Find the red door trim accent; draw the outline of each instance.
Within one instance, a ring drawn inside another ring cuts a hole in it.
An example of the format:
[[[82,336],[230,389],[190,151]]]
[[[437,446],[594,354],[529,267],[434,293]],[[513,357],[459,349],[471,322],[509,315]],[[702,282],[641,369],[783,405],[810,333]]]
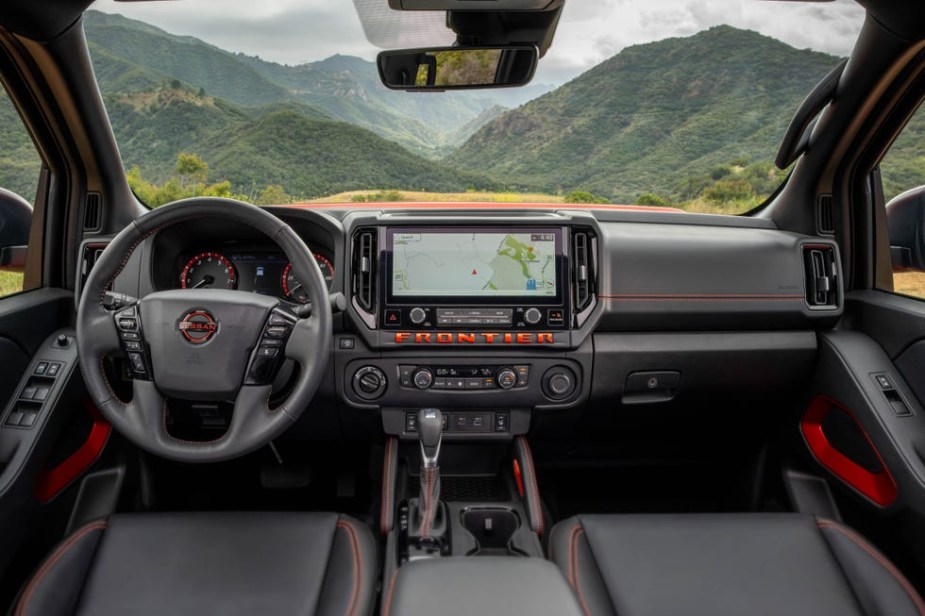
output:
[[[513,468],[514,476],[516,484],[520,497],[524,497],[524,485],[522,473],[520,464],[515,457],[513,460]]]
[[[850,411],[840,404],[825,396],[819,395],[812,401],[802,417],[800,424],[801,432],[810,451],[816,460],[825,468],[862,495],[880,507],[887,507],[893,504],[898,496],[898,488],[896,482],[870,438],[868,434]],[[836,408],[846,413],[858,427],[880,463],[882,470],[876,473],[871,472],[856,463],[832,446],[825,434],[822,425],[825,418],[832,410]]]
[[[76,451],[52,469],[43,469],[39,475],[36,487],[36,497],[43,503],[50,501],[67,488],[70,484],[84,473],[98,459],[105,447],[111,432],[111,424],[105,420],[94,405],[87,400],[85,407],[93,422],[90,432],[85,441]]]

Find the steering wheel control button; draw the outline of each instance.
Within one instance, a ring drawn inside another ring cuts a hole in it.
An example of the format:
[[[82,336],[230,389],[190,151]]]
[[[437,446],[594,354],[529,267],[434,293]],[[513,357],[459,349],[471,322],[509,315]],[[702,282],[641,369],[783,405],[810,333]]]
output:
[[[133,332],[122,332],[120,337],[124,340],[129,340],[136,341],[140,340],[140,334]]]
[[[430,369],[426,368],[420,368],[413,374],[413,384],[419,389],[424,390],[428,389],[433,385],[434,375]]]
[[[353,377],[353,389],[358,396],[366,400],[372,400],[381,396],[387,385],[387,379],[385,374],[378,368],[374,366],[365,366],[356,371]]]
[[[536,308],[530,308],[525,311],[523,318],[525,322],[530,325],[537,325],[542,319],[542,314],[540,310]]]
[[[129,354],[129,359],[133,370],[137,373],[146,373],[146,367],[143,355],[140,353],[134,352]]]
[[[418,325],[422,324],[427,319],[427,315],[424,309],[419,307],[415,307],[410,311],[409,316],[410,319],[413,324]]]
[[[119,322],[119,326],[121,330],[128,331],[133,331],[137,330],[137,321],[134,319],[124,318],[120,318]]]
[[[288,326],[290,323],[288,319],[282,315],[274,312],[270,315],[269,319],[269,323],[271,326],[275,326],[279,325]]]
[[[258,352],[258,356],[265,358],[274,358],[278,355],[279,349],[270,347],[261,347]]]
[[[517,382],[517,373],[511,368],[506,367],[499,370],[495,378],[498,386],[502,389],[507,390],[513,388]]]
[[[267,328],[266,332],[266,336],[272,338],[281,338],[285,337],[288,333],[288,328],[281,326],[272,326]]]

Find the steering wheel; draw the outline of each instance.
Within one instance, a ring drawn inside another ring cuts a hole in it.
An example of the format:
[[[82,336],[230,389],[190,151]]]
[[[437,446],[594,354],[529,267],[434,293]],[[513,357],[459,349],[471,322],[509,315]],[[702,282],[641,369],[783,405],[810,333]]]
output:
[[[301,414],[315,394],[329,362],[332,333],[331,309],[323,276],[308,247],[287,224],[258,207],[230,199],[192,198],[154,209],[131,223],[112,240],[88,275],[79,304],[76,335],[81,369],[91,399],[114,428],[136,445],[158,456],[183,462],[215,462],[237,457],[263,446],[284,432]],[[311,317],[299,318],[278,299],[248,292],[213,289],[190,289],[155,292],[111,310],[106,307],[107,290],[126,265],[135,249],[146,239],[166,227],[193,219],[218,216],[229,218],[259,230],[282,248],[311,300]],[[234,401],[232,417],[226,434],[212,441],[197,442],[178,439],[167,431],[167,397],[189,400]],[[124,402],[115,394],[104,372],[104,357],[121,351],[126,354],[134,375],[132,401]],[[271,383],[284,356],[299,363],[301,370],[288,398],[275,408],[270,408]]]

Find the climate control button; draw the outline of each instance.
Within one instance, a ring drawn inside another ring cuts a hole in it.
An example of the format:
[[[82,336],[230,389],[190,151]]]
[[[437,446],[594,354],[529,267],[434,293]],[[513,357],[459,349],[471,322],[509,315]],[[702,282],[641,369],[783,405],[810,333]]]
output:
[[[516,385],[518,378],[517,373],[512,368],[506,367],[498,371],[495,378],[498,387],[505,390],[510,389]]]
[[[428,368],[420,368],[414,372],[412,379],[414,384],[418,389],[425,390],[430,388],[434,382],[434,373]]]

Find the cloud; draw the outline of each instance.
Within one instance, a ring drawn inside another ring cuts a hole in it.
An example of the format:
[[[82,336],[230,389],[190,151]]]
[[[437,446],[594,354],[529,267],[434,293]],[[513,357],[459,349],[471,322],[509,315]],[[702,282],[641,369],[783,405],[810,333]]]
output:
[[[199,0],[184,2],[121,2],[98,0],[93,8],[145,21],[173,33],[194,36],[222,48],[292,65],[317,60],[339,53],[372,59],[379,50],[370,40],[386,46],[412,46],[447,43],[448,38],[439,13],[413,14],[411,23],[400,24],[391,20],[403,16],[389,10],[384,0]],[[848,0],[825,3],[761,2],[754,0],[568,0],[552,47],[541,63],[536,79],[540,83],[563,83],[631,45],[691,34],[721,24],[755,30],[800,48],[809,48],[841,56],[849,54],[865,16],[862,7]],[[365,30],[353,2],[367,11],[379,9],[383,15]]]

